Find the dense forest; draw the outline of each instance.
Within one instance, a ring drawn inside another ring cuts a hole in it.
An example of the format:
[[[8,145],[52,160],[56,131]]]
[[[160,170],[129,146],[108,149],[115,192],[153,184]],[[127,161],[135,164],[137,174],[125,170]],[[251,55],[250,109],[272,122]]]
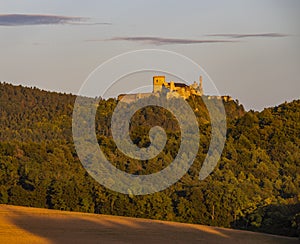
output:
[[[300,235],[300,100],[265,109],[261,112],[247,111],[236,100],[224,103],[227,116],[227,139],[222,156],[215,170],[203,182],[198,179],[200,169],[209,146],[211,130],[208,112],[200,97],[190,97],[188,101],[198,120],[201,137],[199,152],[194,163],[186,175],[175,184],[163,191],[144,196],[116,193],[100,185],[88,174],[78,159],[72,137],[72,115],[75,95],[42,91],[36,88],[27,88],[0,82],[0,203],[45,208],[167,220],[250,230],[292,236]],[[164,150],[153,160],[139,161],[127,157],[118,150],[112,138],[110,120],[118,101],[114,99],[100,100],[95,122],[98,142],[108,159],[119,169],[134,174],[149,174],[159,171],[171,163],[177,153],[180,142],[180,130],[177,122],[168,111],[155,107],[146,107],[135,114],[130,125],[130,135],[133,142],[140,147],[147,147],[150,143],[148,134],[151,127],[158,124],[165,129],[168,139]]]

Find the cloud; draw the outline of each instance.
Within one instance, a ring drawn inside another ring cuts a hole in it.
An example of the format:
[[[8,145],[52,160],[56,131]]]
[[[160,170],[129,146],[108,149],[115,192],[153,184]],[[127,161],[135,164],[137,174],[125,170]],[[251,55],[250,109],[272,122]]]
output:
[[[57,25],[61,24],[78,25],[89,25],[108,24],[112,24],[110,23],[96,23],[88,22],[90,18],[77,17],[61,16],[55,15],[23,14],[0,14],[0,26],[18,26],[39,25]]]
[[[145,44],[161,45],[178,44],[195,44],[214,43],[220,43],[229,42],[233,42],[235,41],[225,40],[210,40],[202,39],[204,40],[198,39],[183,39],[171,38],[151,37],[113,37],[115,38],[107,39],[107,41],[126,41],[139,42]],[[96,40],[88,40],[91,41],[98,41]]]
[[[274,38],[279,37],[283,37],[290,36],[285,34],[279,33],[256,33],[252,34],[211,34],[206,36],[215,37],[220,37],[237,38],[244,38],[259,37]]]

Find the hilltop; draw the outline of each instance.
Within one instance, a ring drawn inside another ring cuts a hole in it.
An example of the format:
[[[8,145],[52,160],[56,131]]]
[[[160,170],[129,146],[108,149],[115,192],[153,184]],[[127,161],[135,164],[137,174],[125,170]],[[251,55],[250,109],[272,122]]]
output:
[[[300,100],[265,109],[261,112],[247,111],[236,100],[224,103],[227,116],[227,140],[221,159],[213,173],[203,181],[198,180],[199,170],[208,149],[210,137],[210,122],[208,114],[200,96],[187,98],[197,117],[201,134],[200,148],[194,164],[186,175],[178,182],[164,191],[144,196],[132,196],[115,193],[98,184],[88,175],[78,159],[73,143],[71,126],[73,106],[76,96],[43,91],[36,88],[29,88],[0,83],[0,203],[43,208],[164,220],[251,230],[283,235],[297,236],[300,223]],[[98,143],[112,163],[121,170],[136,174],[149,174],[160,170],[168,165],[176,155],[180,142],[180,131],[177,123],[168,111],[148,107],[135,114],[131,126],[131,138],[140,148],[149,145],[148,129],[155,125],[160,125],[166,130],[168,141],[164,150],[155,160],[143,162],[126,158],[116,147],[112,139],[110,128],[111,115],[118,102],[116,99],[100,100],[96,121],[96,129]]]

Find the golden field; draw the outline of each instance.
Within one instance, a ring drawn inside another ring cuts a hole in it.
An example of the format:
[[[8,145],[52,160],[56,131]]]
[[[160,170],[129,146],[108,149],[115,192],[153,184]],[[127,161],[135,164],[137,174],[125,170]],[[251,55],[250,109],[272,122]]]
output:
[[[293,238],[278,236],[221,228],[171,222],[102,215],[42,209],[12,206],[6,205],[0,205],[0,243],[86,243],[189,243],[220,243],[224,244],[229,243],[299,243],[298,238]]]

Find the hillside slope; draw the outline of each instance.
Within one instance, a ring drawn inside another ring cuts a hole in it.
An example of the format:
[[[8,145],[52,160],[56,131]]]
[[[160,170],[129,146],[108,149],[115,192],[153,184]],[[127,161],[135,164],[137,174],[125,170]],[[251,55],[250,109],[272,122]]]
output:
[[[210,123],[208,113],[200,97],[195,97],[188,100],[197,117],[201,133],[199,151],[194,163],[186,175],[178,182],[164,191],[144,196],[133,196],[116,193],[100,185],[88,175],[78,159],[72,139],[72,113],[75,96],[44,91],[0,83],[0,203],[6,204],[64,210],[173,221],[241,229],[293,236],[299,235],[300,223],[300,100],[265,109],[261,112],[250,111],[246,112],[241,105],[233,101],[224,104],[227,114],[227,141],[221,158],[212,174],[203,181],[199,181],[198,176],[210,142]],[[99,108],[96,118],[96,130],[98,142],[108,159],[118,168],[132,174],[150,174],[158,171],[170,164],[176,155],[180,144],[180,131],[177,123],[167,111],[149,107],[135,114],[131,127],[131,138],[140,148],[149,145],[149,128],[160,124],[167,132],[168,140],[162,153],[152,160],[140,162],[127,157],[118,150],[112,138],[110,128],[110,119],[117,103],[116,99],[100,100]]]
[[[20,244],[25,243],[124,243],[153,243],[157,244],[162,243],[220,243],[224,244],[229,243],[253,243],[294,244],[299,243],[297,238],[284,237],[264,234],[199,225],[187,224],[132,218],[71,212],[20,207],[4,205],[0,205],[0,243],[16,243]]]

